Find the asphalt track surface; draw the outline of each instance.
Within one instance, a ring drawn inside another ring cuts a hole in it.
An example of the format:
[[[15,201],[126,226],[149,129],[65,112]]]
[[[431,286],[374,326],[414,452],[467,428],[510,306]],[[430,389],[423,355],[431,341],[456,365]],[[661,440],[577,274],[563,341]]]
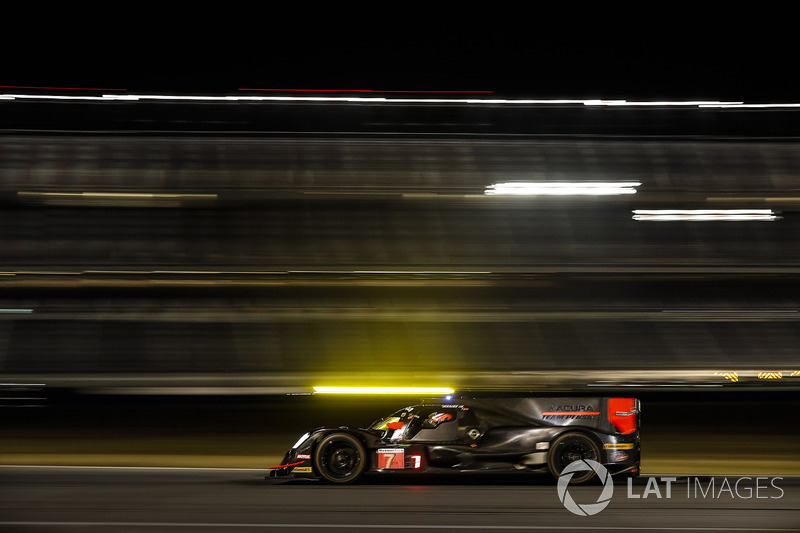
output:
[[[97,531],[130,532],[176,531],[346,531],[359,530],[390,531],[605,531],[800,531],[800,478],[744,478],[733,491],[739,477],[677,478],[667,499],[666,484],[658,478],[639,477],[629,489],[623,479],[616,479],[610,504],[594,516],[579,516],[569,512],[559,500],[556,484],[546,476],[504,477],[455,477],[395,481],[386,478],[367,480],[352,486],[334,486],[311,482],[268,482],[262,470],[45,467],[1,467],[0,475],[3,497],[0,501],[0,532],[58,532]],[[569,494],[577,504],[595,503],[602,489],[599,485],[569,489]],[[731,492],[722,490],[726,478]],[[715,488],[707,490],[713,479]]]
[[[643,475],[628,491],[625,479],[615,479],[614,495],[605,509],[593,516],[575,516],[560,502],[556,484],[545,474],[521,473],[515,476],[461,475],[431,478],[371,478],[352,486],[333,486],[311,481],[274,482],[265,479],[268,469],[303,431],[324,424],[358,424],[405,404],[407,399],[339,399],[303,396],[272,400],[87,397],[41,407],[8,407],[1,412],[0,465],[0,532],[46,532],[301,531],[453,531],[800,531],[800,478],[798,474],[797,402],[792,393],[760,394],[643,394]],[[603,489],[596,485],[569,489],[572,500],[581,505],[596,503]],[[662,477],[675,477],[668,499],[666,482]]]

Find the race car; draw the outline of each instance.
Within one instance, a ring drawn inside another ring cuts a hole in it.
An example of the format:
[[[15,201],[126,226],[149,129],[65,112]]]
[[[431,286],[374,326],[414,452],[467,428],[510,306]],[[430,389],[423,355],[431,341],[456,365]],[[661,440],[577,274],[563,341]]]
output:
[[[610,474],[638,475],[640,467],[640,401],[635,398],[575,397],[449,397],[425,400],[418,404],[405,407],[362,428],[338,427],[320,427],[304,434],[286,453],[280,465],[270,467],[269,479],[311,478],[337,484],[352,483],[366,474],[414,474],[468,472],[548,472],[556,479],[571,462],[589,460],[602,464]],[[570,484],[584,484],[596,477],[596,471],[588,467],[573,473]]]

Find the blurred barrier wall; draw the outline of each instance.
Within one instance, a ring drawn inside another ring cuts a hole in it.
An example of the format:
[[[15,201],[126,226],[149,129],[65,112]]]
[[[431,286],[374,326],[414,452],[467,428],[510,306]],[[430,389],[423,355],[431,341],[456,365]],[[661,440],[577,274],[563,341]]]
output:
[[[299,390],[321,379],[448,381],[445,385],[582,386],[635,381],[732,385],[731,372],[753,373],[760,384],[795,384],[800,253],[795,180],[800,168],[794,112],[689,109],[637,111],[541,109],[469,110],[460,107],[404,106],[187,107],[120,105],[32,107],[6,102],[0,148],[0,368],[5,382],[38,380],[76,387],[252,387],[256,390]],[[511,181],[637,181],[636,193],[622,197],[498,197],[484,194],[492,184]],[[638,222],[631,216],[635,209],[732,209],[773,208],[774,222]]]

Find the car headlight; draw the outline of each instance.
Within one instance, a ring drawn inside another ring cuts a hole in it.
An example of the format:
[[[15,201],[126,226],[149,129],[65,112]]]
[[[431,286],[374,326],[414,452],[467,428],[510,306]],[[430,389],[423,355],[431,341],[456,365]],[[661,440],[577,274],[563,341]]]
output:
[[[308,439],[310,437],[310,433],[306,432],[292,447],[292,449],[295,449]]]

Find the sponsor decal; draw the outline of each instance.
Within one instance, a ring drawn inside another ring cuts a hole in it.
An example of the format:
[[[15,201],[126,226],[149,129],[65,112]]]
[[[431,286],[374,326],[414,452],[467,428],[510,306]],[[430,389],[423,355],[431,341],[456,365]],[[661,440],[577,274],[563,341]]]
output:
[[[627,452],[621,451],[614,451],[609,454],[609,460],[613,462],[622,462],[628,460],[629,456]]]
[[[311,459],[311,456],[308,454],[297,454],[296,457],[298,459],[302,459],[306,460]]]
[[[584,419],[595,419],[600,415],[600,411],[590,404],[586,405],[577,404],[555,405],[550,404],[547,411],[542,412],[542,419],[547,420]]]
[[[379,469],[401,469],[405,468],[405,450],[402,448],[384,448],[377,450],[377,464]]]
[[[292,473],[310,473],[312,472],[312,468],[310,467],[295,467],[292,471]]]

